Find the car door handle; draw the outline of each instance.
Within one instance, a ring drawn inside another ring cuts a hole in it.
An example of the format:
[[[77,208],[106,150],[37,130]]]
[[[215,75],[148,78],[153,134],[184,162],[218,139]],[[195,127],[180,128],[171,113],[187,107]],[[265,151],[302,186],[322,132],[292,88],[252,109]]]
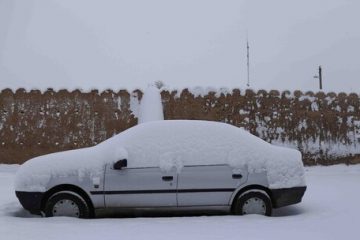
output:
[[[234,179],[241,179],[243,177],[242,174],[233,174],[232,177]]]
[[[173,180],[173,176],[163,176],[162,179],[164,181],[172,181]]]

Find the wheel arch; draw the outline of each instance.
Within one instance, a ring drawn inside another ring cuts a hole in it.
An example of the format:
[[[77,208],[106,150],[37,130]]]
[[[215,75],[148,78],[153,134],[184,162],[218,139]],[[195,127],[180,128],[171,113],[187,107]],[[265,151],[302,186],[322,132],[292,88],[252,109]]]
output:
[[[45,205],[49,198],[53,195],[58,192],[64,191],[68,191],[73,192],[81,196],[85,201],[89,208],[90,212],[90,217],[93,217],[95,214],[94,206],[88,194],[81,188],[75,185],[69,184],[62,184],[53,187],[46,192],[45,193],[42,199],[41,204],[41,209],[43,210],[45,207]]]
[[[253,185],[248,185],[242,188],[237,190],[237,191],[233,196],[231,200],[231,212],[234,212],[234,209],[236,201],[240,195],[247,191],[252,190],[260,190],[266,192],[270,198],[271,204],[273,208],[273,200],[272,193],[270,189],[261,185],[251,184]]]

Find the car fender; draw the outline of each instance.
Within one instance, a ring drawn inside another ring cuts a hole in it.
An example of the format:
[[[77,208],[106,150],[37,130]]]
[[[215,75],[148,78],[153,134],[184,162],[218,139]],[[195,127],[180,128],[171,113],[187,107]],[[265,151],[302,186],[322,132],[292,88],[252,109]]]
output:
[[[268,182],[266,170],[262,172],[256,173],[249,173],[247,177],[247,181],[243,184],[241,185],[237,188],[235,190],[231,196],[230,200],[229,205],[233,205],[232,204],[240,192],[244,191],[251,189],[268,190],[269,185]]]

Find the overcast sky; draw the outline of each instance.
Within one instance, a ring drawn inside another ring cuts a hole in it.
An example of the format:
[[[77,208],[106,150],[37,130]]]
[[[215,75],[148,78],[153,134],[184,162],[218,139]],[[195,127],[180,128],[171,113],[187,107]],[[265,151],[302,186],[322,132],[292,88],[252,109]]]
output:
[[[248,35],[250,45],[251,77],[251,87],[258,89],[287,89],[318,90],[318,81],[313,78],[319,65],[323,66],[325,91],[348,91],[360,92],[360,1],[354,0],[150,0],[0,0],[0,89],[7,87],[15,88],[19,87],[44,89],[48,87],[72,89],[78,87],[88,90],[92,88],[110,88],[114,89],[144,87],[149,83],[160,80],[171,88],[192,86],[215,87],[246,87],[246,39]]]

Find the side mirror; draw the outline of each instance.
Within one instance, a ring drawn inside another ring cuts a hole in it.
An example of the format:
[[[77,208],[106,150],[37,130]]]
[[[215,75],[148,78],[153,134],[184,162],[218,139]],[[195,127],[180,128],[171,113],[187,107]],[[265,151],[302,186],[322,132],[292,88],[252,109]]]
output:
[[[120,160],[115,163],[114,162],[113,169],[117,170],[121,170],[122,168],[127,167],[127,159],[124,159]]]

